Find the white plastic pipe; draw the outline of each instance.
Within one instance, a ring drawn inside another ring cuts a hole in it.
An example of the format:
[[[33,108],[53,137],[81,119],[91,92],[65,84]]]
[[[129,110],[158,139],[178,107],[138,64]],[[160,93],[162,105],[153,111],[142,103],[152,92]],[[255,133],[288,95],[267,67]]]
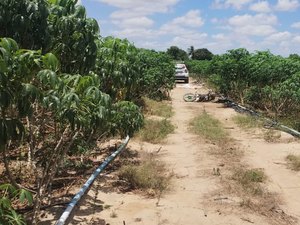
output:
[[[65,210],[58,221],[57,221],[55,225],[64,225],[66,222],[71,213],[75,206],[81,198],[89,188],[96,178],[105,168],[110,162],[114,160],[119,153],[124,150],[129,141],[129,136],[127,136],[123,143],[122,143],[116,151],[107,158],[104,161],[94,172],[82,187],[79,191],[74,197]]]

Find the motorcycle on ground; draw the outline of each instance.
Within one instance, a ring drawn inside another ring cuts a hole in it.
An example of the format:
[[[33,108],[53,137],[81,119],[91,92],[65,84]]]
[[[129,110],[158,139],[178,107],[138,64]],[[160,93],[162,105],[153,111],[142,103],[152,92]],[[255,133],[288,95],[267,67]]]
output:
[[[197,93],[197,88],[195,92],[196,93],[187,93],[183,96],[183,100],[187,102],[209,102],[214,100],[216,96],[216,94],[211,90],[209,90],[207,94],[201,94]]]

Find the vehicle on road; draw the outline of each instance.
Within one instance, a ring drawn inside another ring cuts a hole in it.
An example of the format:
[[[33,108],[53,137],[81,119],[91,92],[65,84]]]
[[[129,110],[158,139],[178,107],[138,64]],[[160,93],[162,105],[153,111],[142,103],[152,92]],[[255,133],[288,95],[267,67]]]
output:
[[[189,73],[185,64],[176,64],[175,67],[175,80],[183,80],[185,83],[189,83]]]

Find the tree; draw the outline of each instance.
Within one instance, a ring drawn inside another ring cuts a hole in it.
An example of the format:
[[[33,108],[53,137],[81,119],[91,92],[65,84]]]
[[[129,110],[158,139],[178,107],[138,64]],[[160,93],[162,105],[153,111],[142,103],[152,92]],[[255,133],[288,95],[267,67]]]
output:
[[[243,104],[244,102],[245,94],[249,85],[251,73],[250,72],[250,66],[249,62],[250,54],[246,49],[241,48],[227,51],[227,53],[219,56],[214,57],[211,63],[210,68],[210,73],[214,74],[213,79],[216,86],[219,87],[221,92],[234,98],[239,100]]]
[[[200,48],[202,49],[197,49],[195,50],[193,55],[193,59],[198,60],[211,60],[213,57],[213,55],[208,49],[204,48]]]
[[[44,51],[50,40],[48,23],[47,21],[49,14],[48,4],[46,0],[1,0],[0,5],[0,37],[9,37],[14,39],[22,48],[38,50],[42,48]]]
[[[49,8],[50,14],[48,20],[49,33],[52,37],[46,50],[50,51],[56,55],[61,64],[61,71],[65,73],[76,74],[88,74],[94,68],[97,52],[96,40],[99,38],[99,27],[97,21],[91,18],[87,18],[85,8],[81,5],[76,5],[77,0],[51,0],[49,4]]]
[[[194,59],[194,55],[195,51],[194,46],[189,46],[191,47],[187,49],[189,50],[187,51],[190,58],[191,59],[193,60]]]
[[[148,50],[142,49],[138,55],[141,72],[141,76],[138,88],[136,91],[141,96],[147,96],[151,98],[158,99],[167,98],[166,93],[174,87],[175,81],[174,75],[175,71],[174,64],[172,61],[171,57],[167,54],[163,52],[157,52],[152,50]]]
[[[171,59],[178,60],[183,60],[181,61],[188,59],[188,56],[186,52],[185,51],[181,49],[176,46],[172,46],[168,49],[167,49],[166,53],[170,55],[173,58]]]

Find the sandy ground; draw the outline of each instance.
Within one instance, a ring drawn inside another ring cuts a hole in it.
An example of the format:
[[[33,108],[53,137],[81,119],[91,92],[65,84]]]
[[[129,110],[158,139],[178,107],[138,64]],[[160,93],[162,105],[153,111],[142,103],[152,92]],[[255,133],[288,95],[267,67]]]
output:
[[[195,85],[189,84],[178,84],[171,94],[172,104],[175,114],[171,119],[177,128],[173,134],[169,135],[165,144],[161,145],[142,144],[132,141],[129,145],[133,148],[149,152],[155,152],[162,146],[161,152],[157,153],[159,159],[165,162],[174,175],[169,192],[163,195],[158,204],[156,199],[150,199],[137,194],[129,193],[124,194],[112,192],[94,191],[102,185],[96,182],[86,198],[77,209],[73,221],[69,224],[102,224],[100,219],[105,219],[106,223],[112,225],[132,224],[155,225],[194,225],[205,224],[214,225],[221,224],[225,225],[256,224],[262,225],[267,224],[275,224],[270,217],[242,209],[239,205],[239,199],[235,199],[234,196],[227,197],[222,185],[222,176],[213,176],[212,169],[218,167],[221,159],[217,156],[208,153],[212,145],[188,131],[188,124],[190,120],[204,109],[210,114],[219,119],[228,129],[233,140],[244,152],[241,162],[252,168],[263,168],[268,177],[265,187],[277,195],[280,200],[280,208],[286,214],[294,217],[294,221],[282,221],[276,224],[299,224],[300,218],[300,173],[289,170],[285,164],[284,158],[290,153],[300,154],[300,144],[287,134],[282,134],[277,143],[268,143],[261,138],[259,132],[245,131],[237,127],[231,119],[236,113],[233,109],[220,107],[220,104],[210,103],[188,103],[183,101],[182,97],[185,93],[194,92]],[[110,206],[106,209],[100,209],[99,204]],[[200,86],[199,90],[205,92],[205,88]],[[220,171],[226,170],[226,166]]]

